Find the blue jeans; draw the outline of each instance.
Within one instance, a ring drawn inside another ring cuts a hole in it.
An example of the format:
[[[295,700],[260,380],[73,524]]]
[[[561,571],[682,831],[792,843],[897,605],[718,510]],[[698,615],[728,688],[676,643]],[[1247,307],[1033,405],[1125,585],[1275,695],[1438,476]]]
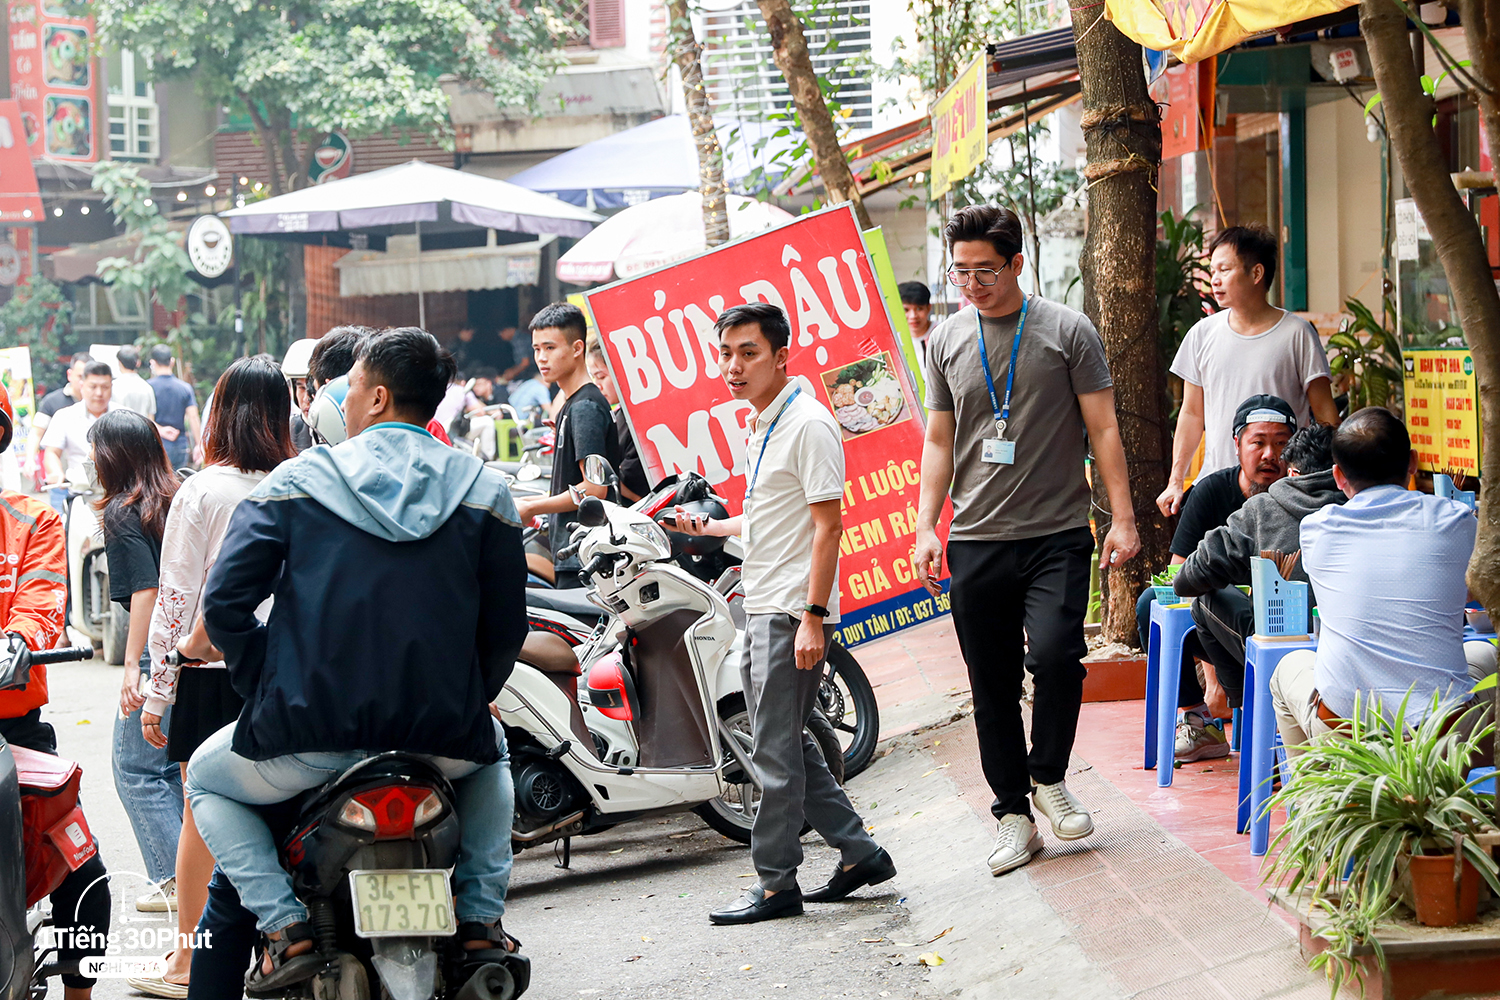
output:
[[[251,962],[256,941],[255,916],[241,905],[238,894],[222,871],[216,867],[208,886],[208,895],[197,929],[202,946],[194,948],[191,965],[188,1000],[232,1000],[243,997],[245,971]]]
[[[319,787],[374,753],[358,751],[294,754],[254,762],[233,752],[233,723],[211,736],[194,754],[187,772],[187,792],[199,830],[216,861],[240,895],[243,905],[257,915],[260,931],[271,933],[307,919],[307,909],[296,899],[290,875],[280,865],[276,843],[265,821],[251,806],[284,801],[305,790]],[[490,923],[502,917],[512,864],[511,831],[514,813],[514,793],[503,733],[497,720],[494,728],[502,759],[488,766],[438,756],[428,758],[454,785],[462,831],[459,857],[453,873],[458,921]]]
[[[183,429],[177,440],[169,442],[163,441],[164,447],[170,463],[174,469],[185,467],[188,463],[191,456],[190,445],[187,433]]]
[[[176,854],[181,829],[184,803],[180,766],[168,759],[166,750],[153,747],[143,738],[139,713],[124,718],[117,713],[114,725],[111,765],[117,794],[126,808],[149,878],[158,883],[174,875]],[[163,733],[168,730],[171,711],[170,705],[163,713],[161,726]],[[150,656],[143,654],[140,670],[143,677],[149,674]]]

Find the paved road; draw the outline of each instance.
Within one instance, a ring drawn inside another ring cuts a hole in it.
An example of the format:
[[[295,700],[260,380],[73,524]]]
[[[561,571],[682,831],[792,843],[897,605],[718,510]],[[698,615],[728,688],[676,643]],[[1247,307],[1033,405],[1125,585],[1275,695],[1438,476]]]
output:
[[[575,842],[570,871],[559,870],[550,846],[530,851],[517,858],[506,928],[522,939],[535,967],[530,998],[600,997],[807,1000],[830,998],[921,998],[937,996],[916,964],[908,914],[895,891],[834,905],[810,906],[808,917],[743,928],[710,927],[705,913],[735,897],[750,880],[748,850],[719,836],[691,814],[667,820],[648,821]],[[61,751],[83,763],[85,807],[115,881],[115,913],[122,926],[152,933],[166,921],[134,912],[132,901],[141,891],[141,862],[125,812],[114,791],[109,766],[110,737],[121,670],[96,661],[50,667],[50,720],[57,729]],[[811,835],[804,884],[815,885],[836,862],[836,854]],[[885,768],[878,767],[855,781],[851,791],[865,800],[878,793]],[[102,1000],[135,996],[121,981],[102,981],[94,995]]]

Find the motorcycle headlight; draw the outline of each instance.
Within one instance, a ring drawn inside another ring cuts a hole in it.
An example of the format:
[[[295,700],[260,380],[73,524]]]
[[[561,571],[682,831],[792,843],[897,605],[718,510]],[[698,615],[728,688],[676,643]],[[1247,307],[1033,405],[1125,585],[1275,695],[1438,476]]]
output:
[[[671,548],[670,542],[666,533],[660,526],[653,521],[639,521],[633,525],[634,529],[648,541],[663,551],[670,552]]]

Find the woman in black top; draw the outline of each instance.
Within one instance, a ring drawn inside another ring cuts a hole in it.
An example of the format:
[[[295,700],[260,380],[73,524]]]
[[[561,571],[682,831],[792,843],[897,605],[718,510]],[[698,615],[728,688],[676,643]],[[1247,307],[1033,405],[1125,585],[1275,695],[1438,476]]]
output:
[[[151,670],[145,646],[156,597],[162,534],[178,480],[167,459],[161,438],[151,419],[127,409],[107,411],[90,429],[92,461],[103,496],[93,504],[101,516],[109,571],[110,599],[129,608],[130,614],[119,711],[114,728],[112,767],[117,792],[129,815],[148,876],[164,888],[148,893],[136,902],[139,909],[163,911],[170,898],[183,811],[183,795],[179,768],[163,750],[150,746],[130,716],[143,705],[142,687]]]

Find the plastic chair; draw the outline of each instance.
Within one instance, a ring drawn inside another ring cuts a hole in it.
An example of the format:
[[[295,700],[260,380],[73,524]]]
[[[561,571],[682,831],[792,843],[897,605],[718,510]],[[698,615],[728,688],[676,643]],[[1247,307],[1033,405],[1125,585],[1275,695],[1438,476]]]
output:
[[[1278,736],[1270,689],[1270,679],[1280,661],[1288,654],[1300,650],[1316,650],[1316,638],[1278,639],[1251,635],[1245,641],[1245,701],[1241,715],[1250,740],[1241,742],[1237,832],[1250,832],[1252,855],[1258,857],[1266,855],[1269,841],[1269,816],[1263,807],[1271,792],[1271,774]]]
[[[1482,777],[1487,779],[1474,786],[1474,790],[1481,794],[1495,795],[1496,791],[1496,768],[1489,766],[1472,768],[1468,773],[1467,780],[1472,781]]]
[[[1144,746],[1144,768],[1158,770],[1157,778],[1159,787],[1169,787],[1173,781],[1176,719],[1180,686],[1180,668],[1184,640],[1195,628],[1188,605],[1170,606],[1154,603],[1151,609],[1148,642]]]

